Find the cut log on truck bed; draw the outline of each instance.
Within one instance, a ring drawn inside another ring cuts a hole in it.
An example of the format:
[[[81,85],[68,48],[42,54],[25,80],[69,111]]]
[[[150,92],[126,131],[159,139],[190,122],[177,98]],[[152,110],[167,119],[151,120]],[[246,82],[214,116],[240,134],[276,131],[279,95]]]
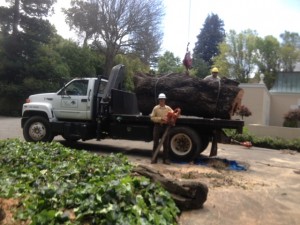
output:
[[[185,181],[178,181],[169,179],[165,177],[157,171],[147,166],[140,165],[133,169],[133,171],[143,176],[150,178],[153,182],[157,182],[161,184],[164,189],[168,191],[171,195],[176,204],[180,210],[189,210],[202,208],[204,203],[207,199],[208,189],[207,185],[199,182]]]
[[[152,107],[157,104],[157,97],[159,93],[165,93],[167,96],[167,104],[173,108],[180,107],[183,115],[188,115],[209,118],[213,118],[230,119],[233,114],[237,111],[240,106],[244,90],[238,87],[238,82],[229,79],[223,78],[219,81],[207,81],[196,77],[192,77],[185,74],[171,73],[173,74],[162,75],[156,76],[142,73],[134,74],[134,80],[135,92],[137,96],[138,104],[140,111],[145,115],[151,114]]]

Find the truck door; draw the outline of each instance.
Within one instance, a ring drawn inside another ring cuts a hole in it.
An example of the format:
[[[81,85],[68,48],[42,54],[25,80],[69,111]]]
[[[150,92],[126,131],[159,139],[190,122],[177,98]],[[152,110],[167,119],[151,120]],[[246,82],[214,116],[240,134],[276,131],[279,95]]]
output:
[[[53,106],[53,110],[56,118],[61,119],[69,119],[86,120],[90,119],[90,104],[88,98],[89,98],[88,94],[88,88],[89,80],[85,79],[77,79],[79,80],[74,80],[58,92],[58,95],[56,99],[54,99]]]

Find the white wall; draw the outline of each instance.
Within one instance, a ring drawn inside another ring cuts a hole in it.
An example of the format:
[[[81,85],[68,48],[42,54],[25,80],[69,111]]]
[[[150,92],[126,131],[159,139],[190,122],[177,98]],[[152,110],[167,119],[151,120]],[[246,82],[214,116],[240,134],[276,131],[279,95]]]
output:
[[[246,124],[256,124],[269,125],[270,117],[270,109],[271,97],[265,85],[263,84],[250,84],[246,83],[246,84],[243,83],[238,86],[244,90],[244,95],[241,104],[247,106],[252,113],[252,115],[248,117],[244,117],[244,120]]]

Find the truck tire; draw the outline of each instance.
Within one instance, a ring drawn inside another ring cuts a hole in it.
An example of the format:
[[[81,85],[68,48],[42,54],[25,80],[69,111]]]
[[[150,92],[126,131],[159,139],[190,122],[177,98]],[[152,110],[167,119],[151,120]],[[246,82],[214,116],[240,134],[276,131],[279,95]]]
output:
[[[197,155],[198,157],[201,147],[201,140],[198,135],[193,129],[186,127],[174,127],[170,130],[169,137],[169,153],[170,157],[172,160],[189,162],[194,160]]]
[[[53,140],[54,136],[51,131],[50,125],[49,121],[45,118],[41,116],[33,116],[26,121],[23,130],[23,135],[25,140],[29,142],[38,142],[40,141],[45,142],[50,142]]]

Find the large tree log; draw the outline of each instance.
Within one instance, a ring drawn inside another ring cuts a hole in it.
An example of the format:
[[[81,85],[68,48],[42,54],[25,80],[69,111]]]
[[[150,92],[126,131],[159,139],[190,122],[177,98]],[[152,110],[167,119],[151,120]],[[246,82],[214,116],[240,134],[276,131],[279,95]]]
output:
[[[165,177],[157,171],[153,169],[146,166],[138,165],[133,171],[139,174],[149,178],[154,182],[157,182],[161,184],[163,188],[169,192],[179,209],[183,211],[184,210],[198,209],[202,207],[207,198],[208,191],[208,187],[204,184],[199,182],[186,182],[171,180]]]
[[[135,92],[137,96],[139,109],[144,115],[150,114],[153,106],[157,104],[157,97],[159,93],[165,93],[167,96],[167,104],[173,108],[180,107],[183,115],[188,115],[209,118],[213,118],[230,119],[233,114],[237,111],[240,106],[243,94],[243,90],[238,87],[238,82],[225,78],[220,80],[220,82],[210,81],[203,80],[199,78],[189,76],[185,74],[178,74],[174,73],[166,75],[154,76],[152,75],[139,73],[134,75],[134,79]]]

